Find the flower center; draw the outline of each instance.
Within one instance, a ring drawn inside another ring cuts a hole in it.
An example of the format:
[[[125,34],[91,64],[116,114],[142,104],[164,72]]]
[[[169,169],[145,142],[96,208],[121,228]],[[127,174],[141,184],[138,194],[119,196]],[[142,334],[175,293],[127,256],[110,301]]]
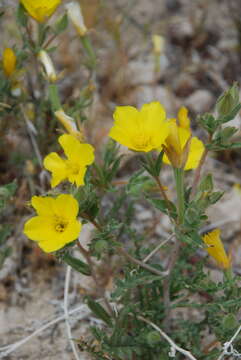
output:
[[[54,220],[54,230],[59,233],[63,233],[66,229],[68,225],[68,222],[64,219],[62,217],[56,216]]]
[[[79,171],[79,166],[78,164],[67,160],[67,166],[69,174],[74,175],[78,175]]]
[[[136,136],[133,140],[133,145],[134,145],[136,149],[140,150],[145,149],[151,145],[151,140],[150,136],[147,135],[142,133],[140,133],[136,135]]]

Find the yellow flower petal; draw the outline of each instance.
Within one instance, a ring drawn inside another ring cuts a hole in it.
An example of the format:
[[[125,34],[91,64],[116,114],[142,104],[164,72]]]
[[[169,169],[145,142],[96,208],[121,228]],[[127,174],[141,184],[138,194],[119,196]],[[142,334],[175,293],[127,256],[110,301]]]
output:
[[[163,157],[163,162],[167,164],[171,164],[175,167],[180,167],[184,166],[184,170],[195,169],[199,163],[205,148],[201,140],[196,137],[191,138],[189,148],[189,153],[186,159],[184,152],[185,146],[191,135],[191,131],[185,128],[178,126],[175,119],[170,119],[170,133],[166,140],[165,144],[166,148],[165,153]],[[185,164],[185,159],[187,160]]]
[[[70,243],[78,238],[82,226],[80,222],[76,220],[68,226],[67,230],[61,235],[57,238],[55,237],[54,236],[50,242],[50,236],[48,240],[40,241],[38,244],[41,249],[45,252],[48,253],[56,251],[62,248],[67,244]]]
[[[55,11],[61,2],[61,0],[21,0],[21,2],[26,10],[32,18],[33,18],[40,23],[41,23],[47,20],[47,18],[51,16]]]
[[[223,246],[222,242],[220,238],[220,231],[221,230],[217,229],[207,234],[203,237],[203,240],[208,247],[206,249],[210,256],[214,258],[220,267],[224,269],[227,269],[231,267],[231,263],[230,259],[227,255]]]
[[[24,228],[24,234],[32,240],[37,242],[42,241],[46,239],[53,238],[55,234],[54,229],[52,225],[52,220],[50,215],[50,217],[46,216],[35,216],[37,217],[33,217],[25,223]],[[46,214],[48,213],[46,210]]]
[[[79,206],[77,200],[73,197],[67,194],[61,194],[55,199],[54,204],[54,211],[56,215],[62,216],[66,218],[67,219],[76,218],[78,214],[79,208]]]
[[[61,248],[78,238],[81,228],[81,223],[76,219],[79,209],[78,201],[71,195],[65,194],[61,194],[56,198],[35,196],[31,199],[32,204],[40,215],[32,218],[27,221],[24,226],[24,234],[33,241],[37,241],[40,247],[46,252],[52,252]]]
[[[198,166],[202,156],[205,149],[205,148],[201,140],[200,141],[197,137],[193,137],[191,140],[188,158],[184,169],[187,170],[194,169]]]
[[[47,197],[33,196],[31,200],[31,204],[36,211],[39,216],[52,216],[54,213],[53,207],[54,203],[54,199],[50,197]]]
[[[84,164],[85,166],[90,164],[93,163],[94,159],[94,149],[90,144],[86,144],[80,143],[80,142],[77,138],[73,136],[68,134],[63,134],[65,135],[60,136],[58,140],[60,144],[64,150],[65,154],[71,161],[76,162],[79,164]]]
[[[67,172],[66,161],[61,158],[58,154],[53,152],[46,156],[43,163],[45,168],[51,172],[52,172],[51,187],[55,187],[56,186],[67,178]]]
[[[182,106],[179,110],[178,112],[178,116],[177,116],[178,118],[179,126],[185,129],[190,130],[190,120],[188,116],[188,109],[186,107]]]
[[[143,105],[140,111],[130,106],[117,107],[114,113],[114,125],[110,131],[109,136],[121,144],[128,147],[130,149],[137,151],[148,152],[158,148],[162,145],[169,133],[169,126],[165,119],[165,111],[161,104],[157,102],[152,102],[152,103]]]
[[[15,54],[13,50],[10,48],[5,48],[3,52],[3,58],[2,60],[3,64],[3,68],[4,74],[8,77],[10,77],[14,72],[16,68],[16,63],[17,59]]]
[[[76,184],[76,186],[83,186],[84,184],[84,180],[85,174],[88,168],[81,166],[77,168],[77,170],[76,172],[70,164],[69,168],[69,172],[67,176],[68,180],[73,184]]]

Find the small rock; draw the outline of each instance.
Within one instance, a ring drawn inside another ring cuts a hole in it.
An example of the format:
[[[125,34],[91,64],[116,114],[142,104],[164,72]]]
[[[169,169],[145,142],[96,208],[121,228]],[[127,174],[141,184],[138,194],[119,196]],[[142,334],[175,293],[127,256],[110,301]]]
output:
[[[151,84],[154,80],[154,62],[151,58],[146,61],[142,60],[138,60],[132,61],[129,64],[128,68],[128,72],[130,75],[129,79],[129,83],[132,85],[144,84],[145,85]]]
[[[205,112],[210,111],[210,109],[214,103],[215,100],[213,95],[208,90],[204,90],[200,89],[201,90],[196,90],[193,94],[189,96],[185,102],[185,105],[192,111],[196,113],[201,113]]]
[[[159,101],[164,107],[168,115],[168,116],[172,116],[173,109],[176,105],[177,101],[175,95],[162,86],[153,87],[151,86],[139,86],[137,90],[136,97],[137,95],[137,103],[138,107],[142,106],[145,102],[146,103],[154,101]]]
[[[182,43],[193,38],[195,34],[195,31],[193,26],[189,19],[190,18],[177,16],[172,19],[172,22],[169,28],[169,35],[170,37],[173,41],[174,42],[178,44]]]
[[[193,92],[197,87],[197,82],[190,74],[186,73],[181,73],[178,77],[174,83],[174,91],[176,95],[181,97],[188,96],[193,93]]]

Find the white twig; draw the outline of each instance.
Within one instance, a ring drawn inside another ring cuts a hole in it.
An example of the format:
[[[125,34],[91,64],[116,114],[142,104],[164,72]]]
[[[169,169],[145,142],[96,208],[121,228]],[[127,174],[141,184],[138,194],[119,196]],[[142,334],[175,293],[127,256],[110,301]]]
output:
[[[233,355],[239,358],[241,358],[241,354],[240,354],[233,348],[232,344],[236,338],[239,334],[241,330],[241,324],[231,339],[223,345],[223,351],[220,355],[217,360],[219,360],[223,359],[223,356],[226,355]]]
[[[76,360],[80,360],[76,346],[73,340],[72,339],[72,334],[71,327],[69,321],[68,302],[69,287],[70,283],[71,268],[68,264],[66,271],[65,279],[64,298],[64,310],[66,327],[68,340],[69,340],[70,344]]]
[[[42,167],[42,157],[37,143],[35,139],[35,135],[37,134],[36,130],[34,126],[28,118],[25,112],[23,105],[20,105],[20,109],[21,109],[26,126],[27,131],[34,150],[36,156],[40,166]]]
[[[171,350],[169,354],[173,357],[173,354],[177,351],[186,356],[188,359],[193,360],[197,360],[190,352],[178,346],[167,334],[156,325],[149,320],[141,316],[138,316],[138,318],[151,326],[157,331],[158,331],[165,340],[170,344],[171,348]]]
[[[226,218],[228,219],[223,219],[214,223],[212,223],[202,228],[199,232],[201,234],[202,234],[209,231],[213,230],[213,229],[221,227],[229,223],[235,222],[238,221],[236,218]]]
[[[16,350],[34,337],[38,335],[42,332],[48,328],[61,321],[65,320],[65,315],[63,315],[58,317],[47,323],[38,329],[28,336],[17,342],[13,344],[11,344],[2,348],[0,348],[0,351],[6,351],[1,354],[0,353],[0,358],[3,358],[7,356],[11,353]],[[83,319],[90,314],[90,311],[87,305],[83,304],[82,305],[76,308],[69,311],[67,315],[71,315],[75,313],[80,311],[84,311],[84,315],[80,318]]]
[[[167,239],[162,242],[155,248],[151,251],[151,253],[146,256],[143,261],[145,263],[153,256],[157,253],[159,249],[163,246],[173,238],[175,234],[171,234]]]

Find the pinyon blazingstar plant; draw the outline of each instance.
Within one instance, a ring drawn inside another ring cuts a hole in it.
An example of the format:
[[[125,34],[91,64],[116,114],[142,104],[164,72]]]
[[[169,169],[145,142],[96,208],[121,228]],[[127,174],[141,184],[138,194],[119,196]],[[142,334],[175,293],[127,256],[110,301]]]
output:
[[[223,192],[215,188],[212,174],[205,173],[204,169],[209,153],[241,148],[236,128],[227,125],[241,110],[238,85],[234,85],[220,96],[213,112],[199,115],[197,122],[200,138],[196,134],[187,108],[181,106],[176,117],[166,112],[165,105],[154,99],[138,108],[131,106],[114,106],[112,123],[100,149],[89,135],[87,124],[93,118],[93,113],[87,111],[94,101],[95,80],[98,61],[78,3],[70,2],[61,7],[61,1],[42,1],[20,0],[17,14],[17,20],[22,41],[22,48],[3,51],[1,71],[2,89],[0,101],[3,117],[12,114],[23,121],[34,150],[34,161],[24,164],[26,180],[31,192],[26,207],[29,217],[24,223],[23,233],[33,247],[39,247],[67,266],[66,285],[71,268],[79,273],[80,279],[93,279],[91,290],[79,295],[79,302],[84,302],[98,322],[92,321],[86,338],[68,337],[76,358],[82,352],[87,352],[93,360],[166,360],[170,359],[217,360],[239,358],[241,351],[239,328],[241,293],[240,281],[234,267],[231,249],[220,229],[209,224],[208,209],[222,198]],[[55,68],[55,60],[58,54],[58,46],[51,46],[61,33],[67,31],[69,19],[79,35],[74,37],[80,46],[87,79],[78,94],[69,101],[59,85],[61,78]],[[35,70],[21,85],[22,91],[18,99],[12,92],[12,76],[18,67],[27,69],[26,62],[34,64]],[[152,216],[150,228],[144,226],[138,209],[140,205],[149,210]],[[155,37],[155,56],[161,55],[163,46],[162,39]],[[129,170],[122,176],[126,158],[135,163],[134,170]],[[40,170],[43,186],[34,186],[31,180]],[[92,237],[87,245],[82,230],[88,223]],[[37,91],[31,89],[31,76],[36,77]],[[0,187],[0,199],[6,195],[6,188]],[[58,133],[53,144],[49,136]],[[154,227],[157,223],[162,230],[156,233]],[[101,125],[96,124],[98,134],[102,133]],[[220,276],[218,281],[212,275],[218,271]],[[4,356],[15,350],[6,349]],[[56,22],[59,12],[65,12]],[[32,23],[36,32],[31,35]],[[65,284],[65,300],[68,288]],[[94,117],[99,117],[96,110]]]

